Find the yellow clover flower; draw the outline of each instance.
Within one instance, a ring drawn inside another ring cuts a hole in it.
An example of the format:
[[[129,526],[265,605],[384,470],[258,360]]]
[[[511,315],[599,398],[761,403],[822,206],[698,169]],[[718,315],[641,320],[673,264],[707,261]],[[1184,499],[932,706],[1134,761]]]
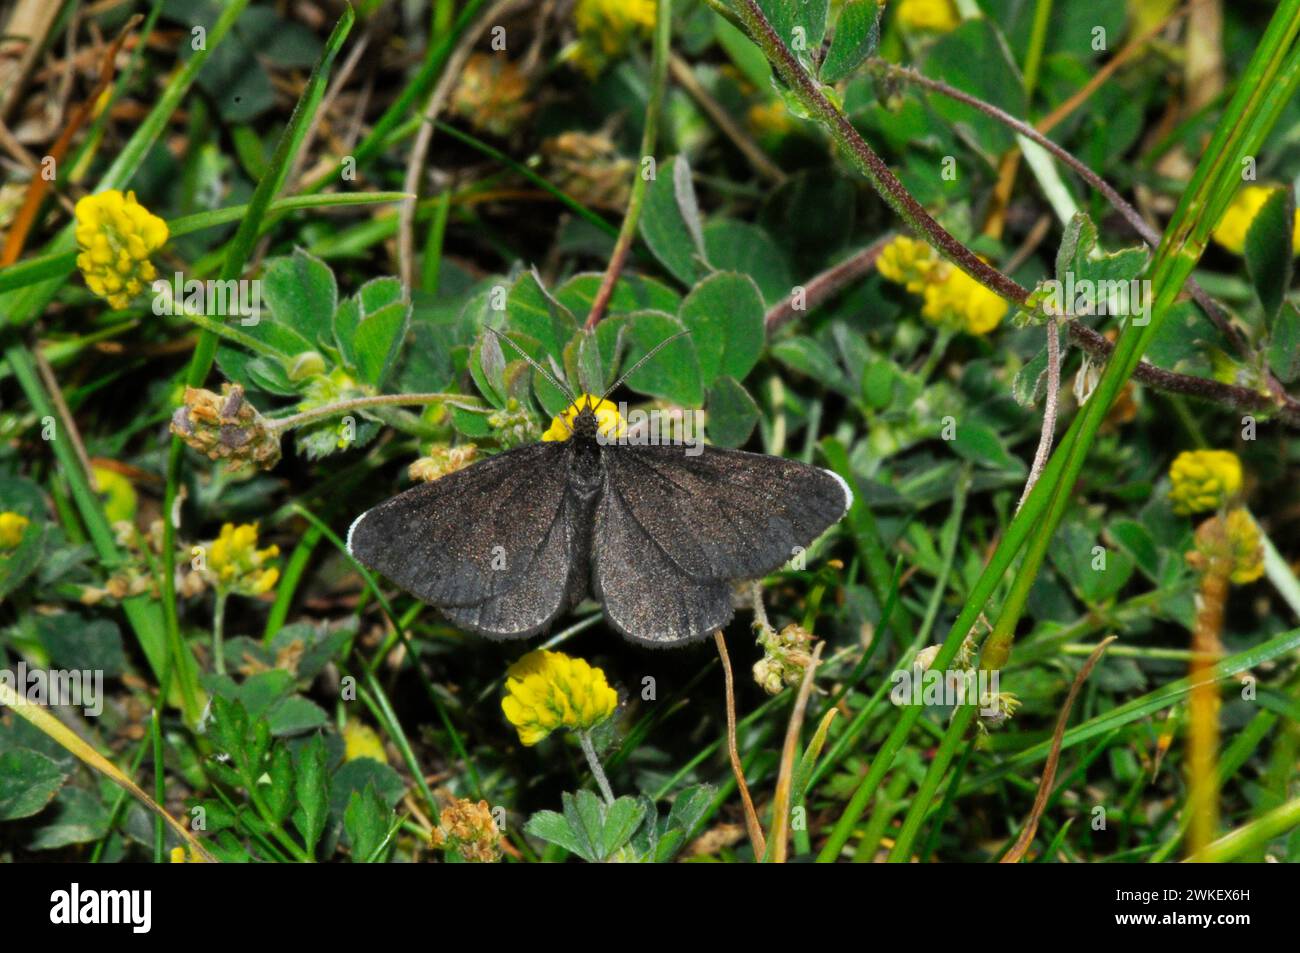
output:
[[[1169,496],[1176,514],[1185,515],[1218,509],[1239,493],[1242,486],[1242,468],[1239,458],[1230,451],[1207,450],[1181,452],[1171,465],[1169,474],[1172,485]]]
[[[101,465],[96,465],[91,468],[104,503],[104,512],[110,523],[115,523],[133,520],[137,510],[138,496],[130,480],[117,470]]]
[[[279,569],[266,564],[279,555],[279,548],[274,545],[258,550],[258,524],[237,525],[225,523],[218,538],[208,544],[205,574],[213,586],[222,591],[251,596],[260,595],[272,589],[278,580]]]
[[[572,434],[574,420],[580,411],[589,407],[593,409],[598,423],[598,432],[606,437],[620,437],[626,432],[626,423],[613,402],[583,393],[561,414],[553,417],[549,427],[542,436],[543,441],[563,441],[569,439]]]
[[[877,260],[877,269],[882,277],[891,282],[902,285],[911,293],[921,295],[938,260],[932,248],[924,242],[900,235],[885,246]]]
[[[1264,574],[1263,550],[1260,533],[1250,514],[1246,509],[1238,507],[1231,510],[1226,516],[1224,526],[1227,540],[1231,547],[1233,556],[1233,566],[1230,578],[1232,583],[1241,585],[1256,581]]]
[[[17,548],[21,542],[26,529],[30,522],[28,518],[12,511],[0,512],[0,550],[11,550]]]
[[[923,291],[924,301],[922,316],[933,323],[958,329],[973,335],[984,335],[997,328],[1008,309],[1007,302],[961,270],[946,263],[940,263]]]
[[[578,42],[566,52],[566,56],[591,77],[598,75],[611,60],[621,56],[638,36],[649,37],[655,22],[655,0],[579,0],[575,9],[575,21],[579,38]]]
[[[79,199],[75,207],[75,236],[80,252],[77,257],[77,263],[90,290],[117,309],[125,308],[157,275],[149,256],[165,243],[169,234],[166,223],[137,202],[134,192],[123,193],[117,190],[110,190]]]
[[[382,741],[373,728],[350,717],[343,726],[342,733],[345,746],[344,761],[348,762],[361,758],[369,758],[386,765],[388,760]]]
[[[1276,187],[1257,185],[1247,185],[1237,193],[1212,233],[1213,239],[1228,251],[1239,255],[1243,253],[1247,234],[1255,217],[1261,208],[1275,191]],[[1293,254],[1300,253],[1300,211],[1295,219],[1292,237]]]
[[[945,33],[955,29],[960,23],[960,16],[953,0],[902,0],[898,5],[898,21],[912,30]]]
[[[525,655],[509,668],[502,708],[508,721],[517,728],[521,743],[527,746],[535,745],[556,729],[567,728],[579,731],[589,730],[609,717],[618,706],[617,694],[608,684],[602,670],[589,665],[585,660],[546,650],[536,650]]]

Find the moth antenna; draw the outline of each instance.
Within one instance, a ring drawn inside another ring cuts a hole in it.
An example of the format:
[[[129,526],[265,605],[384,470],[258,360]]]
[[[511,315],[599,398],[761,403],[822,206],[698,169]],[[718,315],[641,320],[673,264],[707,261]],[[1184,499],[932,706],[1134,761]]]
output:
[[[547,380],[568,399],[571,405],[576,405],[576,397],[567,386],[563,385],[549,372],[511,340],[490,326],[484,325],[484,331],[490,331],[499,342],[503,341],[509,345],[535,370]],[[558,418],[569,433],[570,437],[574,436],[574,430],[562,412]]]
[[[490,332],[501,342],[507,343],[535,370],[569,399],[571,405],[576,403],[576,395],[565,385],[561,383],[548,371],[506,336],[490,326],[484,324],[484,330]]]
[[[628,370],[619,377],[612,386],[607,389],[601,396],[601,400],[605,399],[619,387],[625,380],[663,348],[680,337],[690,334],[690,329],[683,329],[660,342],[651,349]]]

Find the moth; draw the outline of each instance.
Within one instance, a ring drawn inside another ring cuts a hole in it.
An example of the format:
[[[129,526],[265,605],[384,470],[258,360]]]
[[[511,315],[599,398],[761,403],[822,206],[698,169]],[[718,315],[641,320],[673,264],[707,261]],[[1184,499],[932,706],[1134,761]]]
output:
[[[524,638],[541,632],[589,595],[600,603],[610,626],[632,642],[654,647],[675,646],[703,638],[732,620],[732,582],[761,577],[785,564],[849,511],[853,496],[848,484],[832,471],[774,456],[679,442],[644,443],[626,435],[611,418],[605,397],[671,339],[651,350],[600,398],[573,394],[526,354],[522,356],[570,400],[560,437],[506,451],[399,494],[360,515],[349,528],[346,548],[360,562],[439,611],[457,627],[494,639]]]

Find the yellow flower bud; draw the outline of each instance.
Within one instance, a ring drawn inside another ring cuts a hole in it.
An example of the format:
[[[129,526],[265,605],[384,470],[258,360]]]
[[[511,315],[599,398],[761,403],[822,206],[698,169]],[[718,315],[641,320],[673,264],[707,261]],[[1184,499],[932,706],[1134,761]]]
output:
[[[976,335],[984,335],[997,328],[1009,308],[1007,302],[961,270],[943,262],[934,269],[930,280],[925,286],[922,316],[933,323]]]
[[[524,745],[535,745],[557,728],[587,731],[608,718],[618,706],[617,694],[608,684],[602,670],[590,666],[585,660],[546,650],[529,652],[508,669],[502,708],[509,722],[515,726]]]
[[[200,570],[205,580],[219,590],[249,596],[261,595],[274,587],[279,577],[279,569],[266,564],[279,556],[279,548],[274,545],[258,550],[258,524],[244,524],[237,527],[229,522],[222,527],[219,537],[205,545],[206,554],[204,568]]]
[[[905,286],[910,293],[922,294],[931,273],[938,261],[936,254],[928,244],[905,236],[899,236],[886,245],[877,260],[877,269],[882,277],[891,282]]]
[[[1232,550],[1233,566],[1230,578],[1232,583],[1241,585],[1256,581],[1264,574],[1263,549],[1260,532],[1247,510],[1243,508],[1235,508],[1228,513],[1225,519],[1225,533]]]
[[[953,0],[901,0],[897,9],[899,22],[912,30],[945,33],[954,29],[960,24],[960,17]]]
[[[156,270],[148,258],[165,243],[169,234],[166,223],[137,202],[134,192],[122,193],[115,189],[79,199],[76,205],[74,234],[79,248],[77,263],[90,291],[106,299],[112,308],[123,309],[156,278]]]
[[[655,22],[655,0],[579,0],[574,13],[579,39],[563,56],[592,77],[598,75],[610,61],[624,55],[636,37],[649,37]]]
[[[11,550],[17,548],[21,542],[26,529],[30,522],[28,518],[12,511],[0,512],[0,550]]]
[[[1220,508],[1241,492],[1242,484],[1242,468],[1239,458],[1230,451],[1199,450],[1181,452],[1171,465],[1169,474],[1172,485],[1169,496],[1175,513],[1182,515],[1211,511]]]

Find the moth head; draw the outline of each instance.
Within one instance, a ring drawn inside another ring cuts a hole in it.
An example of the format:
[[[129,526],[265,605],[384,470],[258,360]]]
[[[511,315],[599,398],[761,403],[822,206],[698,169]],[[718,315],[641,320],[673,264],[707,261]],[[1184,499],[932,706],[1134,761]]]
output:
[[[563,413],[554,417],[549,428],[542,436],[543,441],[564,441],[572,436],[586,439],[594,439],[599,435],[609,438],[621,436],[626,431],[626,423],[615,404],[608,400],[584,393],[578,396]]]

